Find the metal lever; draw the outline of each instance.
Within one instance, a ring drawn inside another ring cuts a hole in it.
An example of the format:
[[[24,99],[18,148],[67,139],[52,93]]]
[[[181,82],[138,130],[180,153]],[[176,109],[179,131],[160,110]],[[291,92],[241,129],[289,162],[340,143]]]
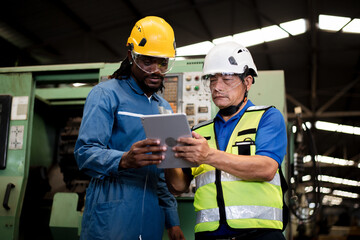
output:
[[[12,183],[8,183],[7,186],[5,194],[3,203],[3,207],[7,210],[10,210],[10,208],[8,204],[9,199],[10,195],[10,192],[12,188],[15,188],[15,185]]]

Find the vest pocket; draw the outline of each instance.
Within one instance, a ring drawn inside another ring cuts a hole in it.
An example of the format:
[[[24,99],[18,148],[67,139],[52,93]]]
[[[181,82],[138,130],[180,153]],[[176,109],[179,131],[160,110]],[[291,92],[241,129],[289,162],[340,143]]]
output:
[[[232,152],[233,154],[242,155],[249,155],[254,154],[255,148],[255,142],[253,141],[244,141],[240,142],[235,142],[235,143],[232,147]]]

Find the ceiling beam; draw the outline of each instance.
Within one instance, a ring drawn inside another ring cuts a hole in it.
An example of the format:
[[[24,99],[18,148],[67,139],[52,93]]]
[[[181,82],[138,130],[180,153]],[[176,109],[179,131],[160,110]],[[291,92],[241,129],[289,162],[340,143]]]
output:
[[[60,0],[49,1],[52,3],[59,9],[69,18],[76,24],[93,39],[100,43],[107,51],[115,57],[119,57],[120,53],[115,49],[110,46],[107,42],[100,38],[96,36],[98,35],[93,34],[92,28],[84,21],[72,10],[62,1]]]
[[[308,0],[308,13],[309,17],[308,17],[310,24],[310,45],[311,51],[310,49],[311,54],[310,59],[311,67],[310,74],[310,78],[311,94],[310,99],[312,113],[313,111],[314,113],[317,107],[317,88],[318,60],[318,44],[317,33],[318,35],[317,29],[316,22],[318,14],[317,13],[317,1],[315,0]]]
[[[304,112],[305,110],[305,114],[311,115],[313,114],[311,110],[307,108],[307,107],[292,96],[290,94],[286,94],[286,99],[292,103],[296,106],[300,106],[301,107]]]
[[[135,6],[132,2],[131,0],[123,0],[122,2],[126,4],[126,5],[131,11],[134,15],[135,15],[136,19],[140,19],[144,17],[142,13],[141,15],[141,13]]]
[[[253,10],[255,18],[255,20],[259,29],[261,29],[263,26],[261,21],[260,14],[257,14],[260,12],[257,4],[256,1],[251,1],[252,5],[253,6],[249,6],[243,1],[242,2],[243,4],[248,6],[252,10]],[[269,48],[267,43],[265,41],[262,45],[262,47],[265,53],[265,58],[268,64],[268,68],[269,70],[273,70],[274,69],[273,64],[271,60],[270,56],[268,52]]]
[[[200,23],[205,31],[207,35],[207,37],[211,42],[214,38],[214,37],[209,28],[206,22],[205,21],[203,16],[196,4],[194,0],[189,0],[191,6],[195,12],[200,22]]]
[[[327,102],[321,107],[317,110],[315,115],[319,115],[321,114],[327,109],[335,102],[340,98],[354,86],[359,82],[360,77],[357,78],[349,84],[347,85],[339,92],[334,96]]]
[[[11,21],[3,15],[0,15],[0,37],[16,48],[20,51],[25,53],[33,59],[34,59],[36,63],[44,64],[48,64],[52,63],[53,59],[59,57],[59,52],[52,47],[47,45],[38,37],[33,33],[15,21]]]

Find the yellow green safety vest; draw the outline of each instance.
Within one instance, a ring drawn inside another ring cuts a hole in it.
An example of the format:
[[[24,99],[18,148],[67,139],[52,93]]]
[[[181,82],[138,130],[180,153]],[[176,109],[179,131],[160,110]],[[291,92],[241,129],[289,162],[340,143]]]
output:
[[[282,229],[283,225],[282,218],[282,213],[283,201],[279,169],[274,178],[268,182],[246,181],[230,174],[219,170],[209,165],[203,164],[198,167],[192,169],[192,174],[194,175],[196,183],[196,192],[194,198],[194,205],[196,213],[196,221],[195,232],[212,231],[217,230],[221,222],[226,223],[231,227],[237,229],[267,228],[270,229]],[[232,133],[225,152],[241,155],[255,155],[256,148],[255,143],[257,129],[263,113],[271,107],[254,106],[247,109],[237,124]],[[199,124],[193,130],[206,138],[211,148],[218,149],[214,128],[213,120]]]

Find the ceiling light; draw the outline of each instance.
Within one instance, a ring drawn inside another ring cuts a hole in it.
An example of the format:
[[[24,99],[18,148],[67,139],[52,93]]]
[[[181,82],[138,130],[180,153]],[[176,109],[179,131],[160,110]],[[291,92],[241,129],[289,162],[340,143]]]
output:
[[[206,55],[209,51],[214,45],[214,44],[209,41],[204,41],[206,42],[202,42],[177,48],[177,56],[191,56],[202,55]]]
[[[306,32],[307,28],[307,23],[305,19],[296,19],[298,20],[289,21],[289,22],[282,23],[279,25],[293,36],[301,34]]]
[[[184,57],[177,57],[176,55],[176,59],[177,61],[186,60],[186,58]]]
[[[73,83],[72,85],[75,87],[80,87],[88,84],[85,83]]]
[[[233,36],[226,36],[224,37],[218,38],[213,40],[212,42],[216,45],[220,43],[228,42],[233,41],[234,41],[233,38]]]
[[[325,195],[322,201],[323,204],[326,205],[340,205],[342,201],[342,198],[331,196]]]
[[[289,35],[289,34],[276,25],[271,26],[260,29],[263,34],[264,40],[267,42],[282,39],[290,36]]]
[[[319,15],[319,28],[323,30],[336,31],[338,31],[343,27],[351,20],[351,18],[345,17],[336,16],[324,15],[320,14],[322,15]]]
[[[319,175],[318,179],[321,181],[333,183],[346,185],[360,187],[360,182],[355,180],[346,179],[340,178],[324,175]]]
[[[341,30],[344,32],[351,33],[360,33],[360,19],[359,20],[358,18],[353,20]]]
[[[339,124],[321,121],[316,121],[315,124],[315,126],[317,129],[329,131],[346,133],[347,134],[351,134],[360,135],[360,127],[356,127],[352,126]]]
[[[262,31],[260,29],[256,29],[256,30],[249,31],[237,34],[236,33],[233,37],[234,41],[236,41],[247,47],[259,44],[264,43],[264,40]]]
[[[311,122],[306,122],[302,124],[303,130],[307,131],[305,130],[307,130],[306,127],[309,129],[311,129],[312,125]]]
[[[297,35],[306,32],[307,28],[307,24],[305,19],[297,19],[297,20],[286,22],[280,24],[281,28],[279,26],[275,25],[267,27],[261,29],[257,29],[249,31],[236,34],[232,36],[227,36],[211,40],[212,42],[208,41],[185,46],[177,48],[177,56],[187,56],[206,55],[207,53],[214,45],[225,42],[234,41],[238,42],[246,47],[252,46],[266,42],[272,41],[289,37],[289,33],[293,35]],[[286,31],[282,30],[285,29]]]
[[[331,193],[338,196],[340,196],[352,198],[358,198],[359,196],[359,194],[345,191],[339,190],[335,190]]]
[[[320,192],[323,193],[328,194],[332,191],[330,190],[332,189],[324,187],[320,187]],[[304,188],[305,192],[308,193],[313,191],[313,186],[308,186]],[[316,190],[317,192],[317,187]]]
[[[338,158],[331,157],[327,156],[317,155],[316,154],[315,159],[318,162],[330,164],[345,166],[354,166],[355,164],[355,162],[351,160],[342,159]],[[311,160],[311,156],[309,155],[307,155],[303,157],[303,161],[304,163],[312,161]]]
[[[306,175],[302,177],[302,180],[303,182],[311,180],[311,175]]]

